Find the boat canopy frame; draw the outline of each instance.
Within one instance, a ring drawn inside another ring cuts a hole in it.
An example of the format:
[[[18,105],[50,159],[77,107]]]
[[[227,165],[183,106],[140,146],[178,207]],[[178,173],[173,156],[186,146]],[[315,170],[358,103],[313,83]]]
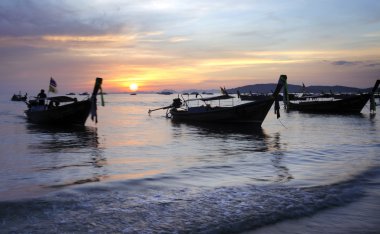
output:
[[[210,104],[206,102],[217,101],[219,101],[219,107],[220,105],[221,107],[221,103],[220,101],[222,100],[232,99],[232,106],[234,106],[234,104],[233,100],[235,97],[228,94],[224,94],[222,95],[206,98],[197,98],[189,99],[185,100],[182,96],[182,98],[184,102],[184,107],[185,105],[187,109],[191,108],[188,103],[198,101],[197,107],[198,106],[200,106],[199,101],[201,101],[205,103],[205,104],[209,106]]]

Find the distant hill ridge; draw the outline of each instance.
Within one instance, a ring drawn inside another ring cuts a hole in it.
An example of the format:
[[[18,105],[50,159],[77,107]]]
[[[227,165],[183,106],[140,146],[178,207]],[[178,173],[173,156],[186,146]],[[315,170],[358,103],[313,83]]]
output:
[[[364,93],[372,91],[372,87],[366,88],[359,88],[335,85],[335,86],[305,86],[305,92],[312,93],[330,93],[330,91],[334,93]],[[267,84],[259,84],[249,85],[233,88],[227,89],[228,93],[236,94],[238,89],[240,93],[250,93],[248,92],[257,93],[269,93],[274,91],[277,84],[275,83],[269,83]],[[199,89],[189,89],[183,90],[179,92],[180,93],[189,93],[196,92],[200,93],[204,92],[209,93],[220,93],[220,89],[209,89],[205,90]],[[288,91],[291,93],[302,93],[303,89],[302,85],[298,85],[288,84]],[[177,91],[173,90],[165,89],[160,92],[169,91],[173,93],[178,93]]]
[[[329,93],[330,91],[334,93],[359,93],[370,92],[372,88],[362,88],[364,89],[359,88],[342,86],[306,86],[305,89],[306,92],[315,93],[319,93],[323,92],[325,93]],[[248,92],[257,93],[267,93],[271,92],[275,89],[277,84],[271,83],[273,84],[262,84],[248,85],[240,87],[229,89],[226,90],[230,93],[236,93],[238,89],[240,93],[245,93],[250,93]],[[299,85],[288,84],[288,92],[293,93],[299,93],[303,92],[303,86]]]

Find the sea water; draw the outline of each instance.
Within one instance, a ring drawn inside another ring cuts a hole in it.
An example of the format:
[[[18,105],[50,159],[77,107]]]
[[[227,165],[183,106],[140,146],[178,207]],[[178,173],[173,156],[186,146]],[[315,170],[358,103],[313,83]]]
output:
[[[133,96],[126,94],[110,94],[105,96],[106,107],[98,106],[98,124],[93,123],[89,118],[84,127],[45,127],[28,123],[23,113],[26,108],[25,103],[9,101],[10,97],[1,95],[0,107],[0,233],[237,233],[378,233],[380,229],[379,219],[380,215],[380,117],[369,113],[367,105],[359,115],[323,115],[281,111],[281,118],[277,120],[272,108],[260,129],[243,126],[235,127],[230,125],[177,123],[165,117],[165,109],[148,114],[148,110],[169,105],[177,95],[140,94]]]

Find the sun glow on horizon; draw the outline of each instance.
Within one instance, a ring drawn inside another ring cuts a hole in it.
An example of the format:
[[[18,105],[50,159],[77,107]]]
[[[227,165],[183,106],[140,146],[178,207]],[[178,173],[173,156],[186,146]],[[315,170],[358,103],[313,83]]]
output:
[[[138,84],[134,83],[132,83],[129,85],[129,89],[134,92],[138,90],[139,86],[138,88]]]

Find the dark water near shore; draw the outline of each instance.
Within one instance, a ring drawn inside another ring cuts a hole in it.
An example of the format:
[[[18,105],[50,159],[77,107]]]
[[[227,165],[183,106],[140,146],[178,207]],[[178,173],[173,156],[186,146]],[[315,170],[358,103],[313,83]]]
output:
[[[8,101],[9,97],[1,95],[0,107],[0,233],[81,233],[85,232],[106,233],[242,233],[379,233],[380,202],[380,113],[370,116],[368,107],[364,108],[361,115],[326,115],[304,114],[296,112],[283,113],[279,122],[271,110],[261,129],[228,126],[222,129],[219,125],[196,125],[173,122],[164,118],[165,111],[153,112],[149,117],[147,110],[168,105],[175,96],[110,94],[106,96],[106,107],[98,107],[99,123],[95,124],[89,120],[85,127],[65,128],[47,128],[27,123],[23,113],[26,104]]]

